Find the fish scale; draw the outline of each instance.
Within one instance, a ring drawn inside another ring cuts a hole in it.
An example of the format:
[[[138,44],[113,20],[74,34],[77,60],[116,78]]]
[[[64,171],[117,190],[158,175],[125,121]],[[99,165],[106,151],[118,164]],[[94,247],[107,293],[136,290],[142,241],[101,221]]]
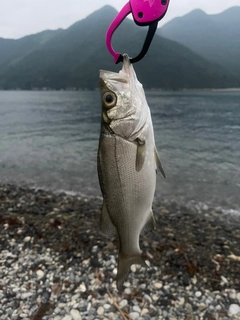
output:
[[[142,86],[138,81],[134,69],[126,56],[123,63],[123,68],[118,74],[113,72],[105,71],[100,71],[100,85],[103,104],[101,129],[98,152],[98,168],[99,180],[103,197],[103,203],[100,221],[100,230],[107,235],[117,235],[119,242],[119,251],[117,281],[117,287],[120,289],[128,274],[131,265],[134,264],[146,265],[142,257],[142,253],[139,244],[139,237],[144,227],[148,224],[153,228],[155,224],[152,212],[152,205],[156,183],[156,168],[163,172],[156,150],[151,115]]]

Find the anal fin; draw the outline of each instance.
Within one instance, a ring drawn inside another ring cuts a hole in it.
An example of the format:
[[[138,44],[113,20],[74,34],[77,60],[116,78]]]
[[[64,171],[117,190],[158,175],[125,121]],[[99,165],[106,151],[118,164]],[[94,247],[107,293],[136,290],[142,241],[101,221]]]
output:
[[[102,209],[100,219],[100,232],[105,235],[111,237],[116,235],[116,229],[111,220],[108,212],[107,209],[105,201],[103,199]]]

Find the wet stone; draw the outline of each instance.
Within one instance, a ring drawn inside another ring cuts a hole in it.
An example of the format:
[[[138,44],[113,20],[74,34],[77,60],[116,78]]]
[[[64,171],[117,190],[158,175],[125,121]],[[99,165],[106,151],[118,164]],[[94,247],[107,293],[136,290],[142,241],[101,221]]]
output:
[[[236,315],[240,313],[240,306],[236,304],[231,304],[229,308],[229,313],[233,315]]]
[[[139,317],[139,313],[137,312],[132,312],[128,315],[133,319],[137,319]]]
[[[39,280],[40,280],[44,277],[45,273],[41,270],[39,270],[41,269],[37,270],[36,274]]]
[[[119,308],[121,309],[127,306],[128,305],[128,301],[126,299],[122,299],[124,300],[121,300],[119,304]]]
[[[127,288],[124,289],[124,293],[128,295],[132,294],[131,293],[131,289],[127,287]]]
[[[200,291],[196,291],[195,294],[196,297],[199,298],[202,296],[202,292]]]
[[[70,314],[73,320],[81,320],[82,318],[79,311],[75,309],[72,309],[70,312]]]
[[[141,313],[141,310],[138,305],[134,306],[133,307],[133,311],[139,313]]]
[[[100,306],[97,310],[97,314],[100,316],[104,314],[104,308]]]

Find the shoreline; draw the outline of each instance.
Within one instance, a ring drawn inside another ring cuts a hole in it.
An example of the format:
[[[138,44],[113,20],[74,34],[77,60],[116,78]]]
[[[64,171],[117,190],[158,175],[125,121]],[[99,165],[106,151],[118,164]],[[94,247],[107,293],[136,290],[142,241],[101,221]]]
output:
[[[240,87],[226,87],[222,88],[177,88],[179,89],[170,88],[166,89],[162,88],[146,88],[145,91],[148,92],[155,92],[153,91],[162,92],[211,92],[215,93],[220,92],[224,92],[228,93],[228,92],[232,93],[236,92],[240,92]],[[1,89],[0,87],[0,92],[10,92],[14,91],[17,92],[89,92],[94,92],[99,91],[99,88],[90,89],[86,88],[71,88],[63,89],[43,88],[23,89],[17,88],[19,89]]]
[[[117,249],[115,240],[106,238],[99,234],[98,223],[101,206],[101,198],[88,198],[77,195],[58,194],[48,191],[18,187],[13,185],[0,185],[0,217],[1,261],[3,266],[0,270],[1,277],[0,284],[0,310],[9,309],[14,297],[13,315],[2,319],[18,319],[19,305],[25,305],[26,319],[36,319],[37,312],[47,306],[41,319],[74,319],[74,314],[84,319],[89,319],[89,311],[93,319],[124,319],[121,312],[135,319],[185,319],[186,311],[189,315],[189,319],[233,319],[240,319],[240,215],[227,215],[210,208],[198,208],[198,214],[192,209],[174,202],[155,203],[153,207],[157,226],[157,230],[144,232],[140,239],[140,246],[151,267],[146,270],[133,265],[123,292],[117,292],[114,279],[117,265]]]
[[[204,202],[200,200],[178,198],[171,197],[165,196],[162,197],[155,194],[153,202],[153,207],[157,207],[162,205],[166,206],[177,205],[184,207],[196,214],[206,211],[215,211],[223,215],[227,215],[240,216],[240,208],[237,203],[230,205],[231,204],[226,205],[218,204],[217,203],[213,204],[206,201]],[[42,186],[37,186],[33,184],[29,185],[25,184],[25,185],[17,183],[8,182],[0,184],[0,191],[3,186],[10,188],[15,188],[24,190],[32,192],[42,192],[47,193],[58,196],[60,195],[64,195],[72,197],[84,199],[88,201],[94,200],[102,202],[102,197],[99,186],[99,194],[90,194],[79,191],[68,190],[62,189],[55,189],[49,188]]]

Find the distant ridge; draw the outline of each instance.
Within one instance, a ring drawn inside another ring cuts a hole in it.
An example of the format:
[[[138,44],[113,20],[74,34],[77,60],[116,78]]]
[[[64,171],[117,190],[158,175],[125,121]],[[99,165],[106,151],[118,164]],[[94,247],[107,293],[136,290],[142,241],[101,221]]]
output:
[[[158,30],[158,34],[186,46],[190,49],[199,54],[211,62],[216,63],[228,70],[240,80],[240,5],[229,9],[219,14],[208,15],[201,10],[195,10],[182,17],[176,18],[169,22],[160,29]]]
[[[7,39],[0,39],[0,89],[23,89],[27,90],[44,88],[49,89],[93,89],[98,87],[98,81],[99,69],[119,70],[122,65],[114,65],[112,56],[108,53],[105,43],[105,36],[107,28],[117,13],[115,9],[108,5],[93,13],[84,19],[75,23],[66,30],[60,29],[53,31],[48,30],[16,40]],[[174,41],[156,35],[146,57],[134,66],[139,79],[143,84],[145,88],[179,89],[184,88],[217,88],[240,87],[240,79],[231,72],[180,44]],[[133,56],[140,52],[148,28],[137,27],[132,20],[126,19],[114,35],[113,40],[114,49],[126,52]],[[195,10],[192,14],[207,15]]]

